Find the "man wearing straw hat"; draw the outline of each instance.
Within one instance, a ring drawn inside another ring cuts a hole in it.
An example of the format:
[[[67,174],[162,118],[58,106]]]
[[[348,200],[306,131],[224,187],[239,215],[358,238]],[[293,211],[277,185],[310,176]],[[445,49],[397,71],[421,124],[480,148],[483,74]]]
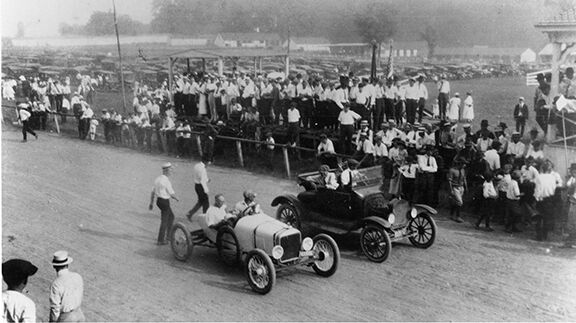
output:
[[[167,244],[168,236],[174,220],[174,215],[170,206],[170,200],[171,198],[178,201],[169,179],[172,173],[172,164],[168,162],[162,165],[162,174],[156,178],[150,199],[149,210],[153,209],[154,198],[156,198],[156,204],[161,212],[161,224],[159,230],[157,241],[158,246]]]
[[[68,252],[62,250],[54,253],[53,257],[52,264],[57,274],[57,278],[52,283],[50,290],[50,322],[84,322],[85,318],[81,308],[83,296],[83,279],[78,273],[72,272],[68,269],[69,265],[73,262],[73,258],[68,256]]]

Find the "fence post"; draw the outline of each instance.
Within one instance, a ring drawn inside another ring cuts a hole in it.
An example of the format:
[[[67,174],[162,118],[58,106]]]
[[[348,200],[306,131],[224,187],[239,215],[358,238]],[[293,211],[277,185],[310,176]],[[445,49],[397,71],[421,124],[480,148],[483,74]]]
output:
[[[287,146],[283,146],[282,149],[283,151],[284,161],[287,177],[290,178],[291,176],[290,172],[290,168],[288,152],[288,148]]]
[[[244,167],[243,155],[242,150],[241,141],[237,140],[236,141],[236,145],[238,156],[239,162],[241,167]]]
[[[60,129],[59,124],[57,118],[57,114],[53,114],[54,118],[54,120],[56,127],[57,133],[60,134]]]
[[[199,154],[199,155],[201,158],[203,154],[201,141],[200,136],[201,135],[196,135],[195,138],[196,136],[196,141]]]

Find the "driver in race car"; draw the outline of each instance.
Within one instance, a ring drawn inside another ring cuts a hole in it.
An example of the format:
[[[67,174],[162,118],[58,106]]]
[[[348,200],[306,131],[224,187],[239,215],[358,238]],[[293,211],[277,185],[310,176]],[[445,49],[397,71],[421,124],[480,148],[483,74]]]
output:
[[[236,215],[227,212],[225,203],[225,199],[222,193],[215,196],[215,201],[213,205],[209,207],[205,214],[205,218],[206,224],[209,228],[213,229],[217,229],[218,226],[226,222],[232,221],[232,224],[236,218]]]
[[[245,210],[247,213],[246,215],[261,213],[260,205],[256,203],[255,199],[257,194],[250,189],[243,192],[244,199],[236,203],[233,211],[231,212],[237,215],[241,215]],[[247,210],[248,208],[252,208],[251,210]]]

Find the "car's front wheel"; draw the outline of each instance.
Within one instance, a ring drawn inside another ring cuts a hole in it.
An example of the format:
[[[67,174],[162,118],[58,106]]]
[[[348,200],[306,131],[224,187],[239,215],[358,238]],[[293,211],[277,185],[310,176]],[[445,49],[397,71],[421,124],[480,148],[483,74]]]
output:
[[[362,230],[360,236],[360,242],[361,248],[363,252],[368,258],[370,260],[374,262],[384,262],[388,257],[391,252],[392,247],[391,244],[391,240],[384,228],[381,226],[373,224],[367,224]]]
[[[409,224],[408,229],[413,235],[409,237],[410,242],[416,247],[426,249],[433,245],[435,239],[437,228],[434,220],[428,214],[422,213],[424,214],[419,214],[416,218],[412,219]]]
[[[319,234],[313,238],[313,248],[318,258],[312,265],[313,270],[319,275],[324,277],[328,277],[334,274],[338,267],[340,259],[340,254],[339,249],[336,243],[333,238],[325,234]]]
[[[181,261],[186,261],[192,253],[194,244],[193,246],[192,238],[190,232],[184,224],[179,222],[172,227],[171,234],[171,248],[174,254],[175,258]]]
[[[278,220],[291,226],[301,231],[301,225],[297,208],[293,204],[284,203],[278,207],[276,216]]]
[[[276,277],[275,269],[271,259],[265,252],[260,249],[254,249],[248,253],[245,263],[245,269],[248,282],[252,290],[260,294],[267,294],[272,288],[275,283]]]

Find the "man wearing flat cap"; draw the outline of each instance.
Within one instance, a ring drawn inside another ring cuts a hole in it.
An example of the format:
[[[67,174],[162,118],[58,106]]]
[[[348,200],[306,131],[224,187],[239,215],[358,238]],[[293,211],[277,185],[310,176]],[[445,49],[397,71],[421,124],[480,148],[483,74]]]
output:
[[[83,278],[77,273],[70,271],[68,267],[73,262],[73,258],[69,256],[67,251],[62,250],[54,253],[53,257],[52,264],[57,274],[57,278],[52,283],[50,289],[50,322],[84,322],[85,318],[81,308],[83,297]]]
[[[173,168],[169,162],[162,165],[162,174],[156,178],[150,199],[149,210],[153,209],[154,200],[156,197],[156,204],[161,212],[161,224],[159,230],[157,241],[157,245],[165,245],[169,239],[169,233],[174,220],[174,215],[170,206],[170,199],[178,200],[173,189],[169,178],[172,174]]]
[[[28,277],[33,275],[37,272],[38,268],[28,261],[20,259],[12,259],[2,263],[2,276],[8,287],[2,294],[4,307],[2,321],[7,322],[36,322],[36,307],[34,302],[23,293],[28,281]]]

